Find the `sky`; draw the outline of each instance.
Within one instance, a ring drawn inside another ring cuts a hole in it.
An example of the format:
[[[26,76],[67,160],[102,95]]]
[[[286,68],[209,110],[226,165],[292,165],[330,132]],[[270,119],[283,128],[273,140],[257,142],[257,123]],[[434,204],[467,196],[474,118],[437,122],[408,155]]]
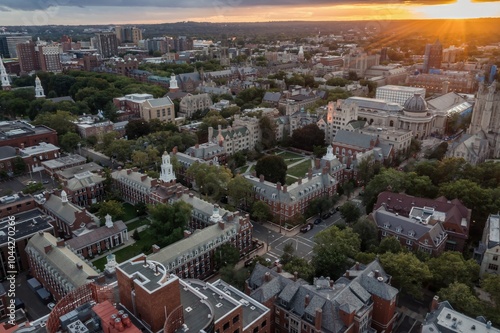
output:
[[[0,0],[0,25],[45,25],[56,24],[67,25],[163,23],[187,21],[210,22],[256,22],[301,20],[305,21],[366,20],[418,19],[500,17],[500,0],[407,0],[403,1],[389,0],[263,0]]]

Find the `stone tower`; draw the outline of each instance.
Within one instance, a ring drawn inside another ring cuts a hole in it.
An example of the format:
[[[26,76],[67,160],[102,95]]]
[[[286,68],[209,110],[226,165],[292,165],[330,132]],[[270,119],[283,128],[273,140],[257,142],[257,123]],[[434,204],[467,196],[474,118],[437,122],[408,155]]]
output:
[[[0,78],[1,82],[2,90],[11,90],[11,87],[9,77],[4,66],[1,56],[0,57]]]
[[[41,81],[38,77],[39,76],[36,76],[35,83],[35,98],[45,98],[44,90],[42,86]]]
[[[165,151],[163,155],[162,156],[162,161],[160,178],[163,182],[167,182],[175,181],[176,178],[175,173],[173,170],[173,167],[170,160],[170,155]]]

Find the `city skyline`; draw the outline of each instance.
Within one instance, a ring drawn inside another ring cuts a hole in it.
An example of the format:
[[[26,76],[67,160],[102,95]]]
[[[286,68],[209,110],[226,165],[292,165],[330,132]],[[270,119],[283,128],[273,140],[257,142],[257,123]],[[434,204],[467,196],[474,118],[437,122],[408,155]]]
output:
[[[143,1],[139,3],[128,0],[117,1],[107,0],[89,0],[84,2],[79,0],[57,0],[42,2],[33,0],[25,1],[5,0],[0,6],[0,12],[4,13],[2,20],[2,25],[45,25],[58,24],[67,25],[112,24],[148,24],[187,21],[210,22],[218,23],[225,22],[257,22],[302,20],[300,21],[365,20],[444,19],[480,18],[485,17],[500,17],[499,1],[443,0],[413,0],[402,3],[396,1],[384,0],[369,3],[365,0],[342,0],[334,1],[316,0],[309,2],[294,0],[278,0],[269,5],[262,0],[215,0],[207,2],[192,0],[182,2],[151,0]]]

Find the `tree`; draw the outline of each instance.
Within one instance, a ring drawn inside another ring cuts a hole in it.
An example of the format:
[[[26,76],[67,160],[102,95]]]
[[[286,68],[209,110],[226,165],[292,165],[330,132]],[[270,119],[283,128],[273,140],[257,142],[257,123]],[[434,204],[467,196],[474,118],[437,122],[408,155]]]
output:
[[[270,218],[272,213],[270,208],[269,207],[265,202],[261,201],[255,201],[252,207],[252,213],[251,213],[253,218],[262,223],[266,221]]]
[[[393,236],[388,236],[390,237],[384,237],[380,243],[378,249],[378,253],[382,254],[387,253],[392,253],[394,254],[399,253],[403,251],[403,247],[401,245],[400,241]]]
[[[26,168],[27,166],[23,158],[17,155],[13,162],[13,172],[16,176],[24,174],[26,172]]]
[[[323,146],[325,143],[325,133],[315,124],[310,124],[298,129],[294,130],[292,134],[292,146],[299,149],[310,151],[312,152],[314,150],[314,146]]]
[[[287,272],[293,274],[297,272],[299,277],[307,281],[311,282],[312,278],[314,275],[314,267],[310,265],[306,259],[294,256],[285,264],[283,264],[283,269]]]
[[[149,134],[151,130],[148,122],[144,120],[140,119],[138,120],[130,120],[125,127],[125,132],[128,139],[132,139],[133,140],[138,139],[138,138]]]
[[[286,265],[288,263],[295,257],[294,254],[295,251],[294,246],[294,242],[290,241],[285,244],[283,248],[283,253],[280,258],[280,262],[282,265]]]
[[[409,295],[419,299],[422,297],[423,284],[427,282],[432,276],[427,265],[418,260],[416,256],[413,253],[407,252],[394,253],[388,252],[379,257],[385,271],[392,276],[393,280],[392,279],[393,284]]]
[[[239,251],[236,247],[229,243],[225,243],[217,248],[215,252],[215,261],[217,267],[221,267],[225,266],[234,267],[238,263],[240,256]]]
[[[349,258],[354,258],[360,249],[360,240],[358,236],[351,228],[347,228],[340,230],[337,226],[333,226],[318,233],[315,238],[316,242],[313,248],[313,254],[312,263],[315,269],[315,276],[328,276],[334,278],[340,277],[350,265]]]
[[[363,196],[363,203],[366,208],[367,213],[371,212],[376,201],[378,194],[384,191],[389,190],[396,192],[402,192],[408,187],[408,183],[407,178],[405,173],[398,171],[394,169],[382,169],[381,173],[375,176],[365,187],[365,193]]]
[[[82,142],[80,136],[76,133],[71,132],[67,132],[67,133],[61,136],[59,141],[60,143],[61,148],[67,152],[72,152],[78,147],[78,143]]]
[[[286,176],[287,166],[282,156],[274,155],[268,155],[263,157],[257,161],[255,169],[257,176],[264,175],[264,179],[270,182],[275,183],[279,182],[282,184],[286,184]]]
[[[448,301],[452,305],[454,309],[467,315],[473,317],[483,314],[483,309],[482,305],[480,301],[473,293],[471,287],[466,284],[458,282],[454,282],[447,287],[439,290],[438,295],[442,301]]]
[[[234,173],[236,169],[241,167],[245,165],[246,161],[246,157],[244,152],[243,151],[239,151],[229,157],[227,165],[231,170]]]
[[[343,187],[342,185],[343,192],[346,196],[348,200],[350,198],[352,193],[354,190],[355,186],[353,182],[353,180],[349,180],[348,182],[344,183]]]
[[[494,274],[485,274],[482,279],[481,284],[482,289],[483,289],[489,293],[493,299],[495,303],[497,308],[500,308],[500,275]]]
[[[434,159],[441,160],[443,159],[447,151],[448,147],[448,143],[446,142],[442,142],[425,156],[429,159]]]
[[[344,219],[347,224],[357,221],[361,215],[361,213],[357,205],[351,202],[346,202],[341,206],[339,210],[343,219]]]
[[[232,201],[237,208],[241,204],[248,206],[248,202],[253,200],[253,188],[250,182],[246,178],[241,175],[237,175],[232,179],[230,180],[227,187],[228,189],[228,197]]]
[[[107,215],[109,214],[112,218],[113,221],[119,220],[125,217],[125,213],[123,208],[122,203],[121,203],[115,200],[107,200],[109,201],[104,201],[98,204],[98,209],[96,215],[102,219]]]
[[[136,241],[140,240],[140,235],[137,228],[136,228],[133,233],[132,236],[132,238]]]
[[[264,149],[268,149],[273,148],[276,146],[276,124],[273,119],[267,116],[263,116],[259,121],[259,125],[261,130],[261,143]]]
[[[71,132],[75,130],[75,126],[73,122],[77,118],[70,113],[66,111],[58,111],[55,113],[42,113],[37,116],[33,122],[33,125],[44,125],[53,129],[57,132],[60,137],[68,132]]]
[[[203,163],[194,163],[187,169],[186,174],[189,178],[194,179],[197,186],[202,194],[218,199],[224,195],[232,178],[232,174],[231,171],[223,166],[211,165]]]
[[[352,227],[354,232],[357,233],[361,241],[361,251],[365,252],[374,249],[378,244],[378,231],[376,226],[373,222],[366,218],[360,218]]]
[[[333,207],[333,203],[330,197],[320,197],[311,200],[307,209],[307,216],[312,216],[316,214],[321,215],[328,210]]]
[[[159,247],[163,247],[173,243],[183,238],[183,232],[187,225],[191,217],[192,205],[182,201],[178,201],[171,204],[160,204],[153,206],[149,206],[149,208],[151,223],[148,230],[149,234]]]
[[[460,282],[471,286],[476,281],[479,279],[479,273],[480,267],[473,259],[465,260],[460,252],[446,251],[438,257],[432,258],[427,261],[427,264],[432,275],[432,284],[438,289],[449,285],[454,282]]]

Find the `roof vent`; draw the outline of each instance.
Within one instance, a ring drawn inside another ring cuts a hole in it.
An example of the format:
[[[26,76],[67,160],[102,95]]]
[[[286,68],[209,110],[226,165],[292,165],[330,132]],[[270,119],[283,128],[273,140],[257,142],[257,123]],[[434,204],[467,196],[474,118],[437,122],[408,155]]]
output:
[[[384,280],[384,278],[383,277],[379,277],[376,279],[380,282],[383,282]]]

